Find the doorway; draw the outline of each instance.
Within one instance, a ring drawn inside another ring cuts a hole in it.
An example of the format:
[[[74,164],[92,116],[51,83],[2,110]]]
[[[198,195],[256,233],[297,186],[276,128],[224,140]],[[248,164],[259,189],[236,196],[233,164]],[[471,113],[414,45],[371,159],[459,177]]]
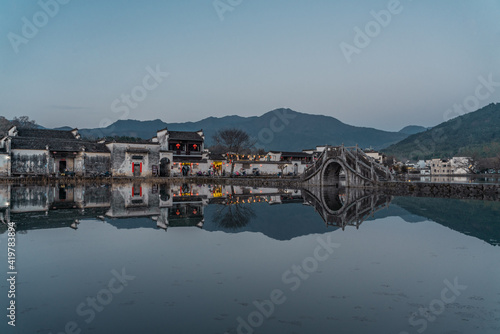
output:
[[[142,164],[140,163],[134,163],[133,165],[134,169],[133,167],[133,173],[134,177],[137,177],[141,175]]]
[[[65,171],[67,167],[67,164],[66,160],[61,160],[59,163],[59,172],[61,173]]]

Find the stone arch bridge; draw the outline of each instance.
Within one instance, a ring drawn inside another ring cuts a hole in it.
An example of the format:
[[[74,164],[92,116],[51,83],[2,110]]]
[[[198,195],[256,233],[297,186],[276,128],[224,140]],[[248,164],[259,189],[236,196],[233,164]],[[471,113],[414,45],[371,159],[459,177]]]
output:
[[[372,158],[366,155],[358,146],[352,147],[347,147],[343,146],[327,146],[314,163],[304,171],[302,177],[305,183],[310,185],[329,186],[334,186],[339,187],[341,184],[341,174],[345,175],[345,186],[350,187],[372,187],[379,181],[383,181],[394,180],[393,176],[387,167],[377,162]]]

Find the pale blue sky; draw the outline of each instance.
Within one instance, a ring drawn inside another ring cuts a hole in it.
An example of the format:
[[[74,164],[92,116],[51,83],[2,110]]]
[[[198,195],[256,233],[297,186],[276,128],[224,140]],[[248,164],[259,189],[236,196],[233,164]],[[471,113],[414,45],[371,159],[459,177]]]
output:
[[[340,48],[342,42],[354,45],[355,27],[363,29],[373,18],[370,12],[387,9],[389,1],[367,1],[245,0],[225,13],[221,22],[211,0],[156,1],[74,0],[60,7],[58,13],[41,24],[37,34],[15,48],[9,39],[15,34],[23,38],[23,16],[33,23],[33,16],[42,9],[37,1],[1,0],[0,6],[0,114],[9,118],[25,114],[47,127],[68,125],[81,128],[98,126],[117,119],[125,114],[126,118],[146,120],[159,118],[167,122],[196,121],[206,117],[230,115],[255,116],[276,108],[285,107],[308,113],[329,115],[349,124],[396,131],[408,124],[431,126],[442,122],[447,109],[475,94],[479,76],[493,75],[493,81],[500,82],[500,0],[464,1],[400,0],[401,13],[392,15],[391,22],[372,38],[368,46],[359,50],[348,63]],[[140,91],[148,66],[154,70],[157,66],[169,75],[126,113],[110,107],[115,100],[123,107],[121,95]],[[493,92],[479,101],[481,106],[500,101],[500,87],[495,87]],[[239,0],[219,0],[224,3],[238,4]]]

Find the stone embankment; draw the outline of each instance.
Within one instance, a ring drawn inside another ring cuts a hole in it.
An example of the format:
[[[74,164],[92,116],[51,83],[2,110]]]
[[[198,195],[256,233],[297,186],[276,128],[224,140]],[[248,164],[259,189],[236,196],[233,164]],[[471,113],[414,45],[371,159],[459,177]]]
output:
[[[399,196],[432,197],[446,198],[467,199],[490,200],[500,200],[500,184],[458,183],[436,183],[414,182],[382,182],[377,185],[377,189],[386,195]]]
[[[43,177],[21,177],[4,178],[0,179],[0,183],[29,185],[30,184],[48,184],[52,185],[63,184],[104,184],[138,182],[179,184],[186,183],[232,185],[258,187],[283,188],[302,188],[311,186],[305,184],[301,178],[288,176],[280,178],[275,176],[245,177],[218,177],[193,176],[189,177],[143,178],[126,177],[90,178],[68,177],[53,178]],[[491,200],[500,200],[500,184],[460,183],[434,183],[418,182],[389,181],[385,182],[379,182],[373,187],[367,188],[387,195],[398,196],[432,197],[466,199]]]

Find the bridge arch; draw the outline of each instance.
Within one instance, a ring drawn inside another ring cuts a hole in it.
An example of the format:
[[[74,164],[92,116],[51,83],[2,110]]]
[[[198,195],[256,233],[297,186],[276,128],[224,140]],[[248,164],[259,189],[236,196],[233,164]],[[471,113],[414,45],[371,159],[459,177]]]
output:
[[[302,189],[305,202],[313,206],[316,212],[318,212],[325,223],[330,226],[337,226],[343,229],[347,226],[355,226],[357,229],[361,223],[374,213],[388,206],[392,197],[368,189],[341,187],[343,188],[325,187],[314,186]]]
[[[334,186],[337,188],[341,186],[341,179],[340,175],[343,171],[345,176],[347,171],[343,163],[336,159],[330,159],[324,164],[321,175],[322,186]]]
[[[339,189],[336,187],[330,187],[321,187],[321,201],[326,211],[330,214],[335,214],[341,211],[345,204],[345,188]]]

